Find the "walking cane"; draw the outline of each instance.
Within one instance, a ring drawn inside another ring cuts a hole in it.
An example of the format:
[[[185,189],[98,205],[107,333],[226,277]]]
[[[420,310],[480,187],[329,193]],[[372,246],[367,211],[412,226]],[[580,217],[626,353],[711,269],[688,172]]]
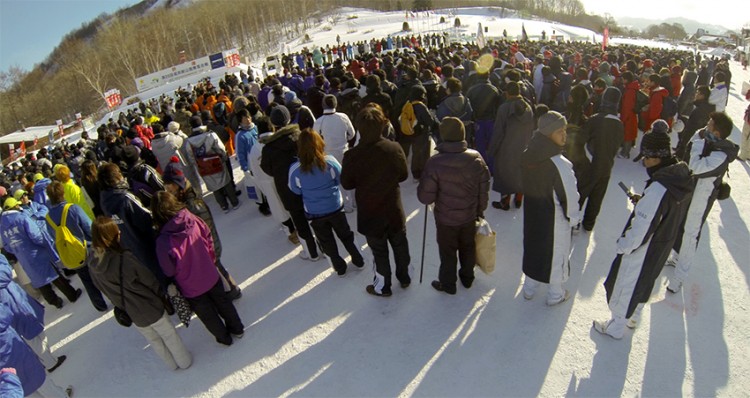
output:
[[[424,261],[425,250],[426,232],[427,219],[428,211],[428,205],[425,205],[425,214],[423,230],[422,251],[421,255],[420,276],[419,282],[421,285],[423,277]]]

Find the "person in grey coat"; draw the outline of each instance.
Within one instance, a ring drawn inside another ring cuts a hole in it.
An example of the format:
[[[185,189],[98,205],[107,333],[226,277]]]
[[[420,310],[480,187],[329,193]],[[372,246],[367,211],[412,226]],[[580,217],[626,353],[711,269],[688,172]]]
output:
[[[120,244],[120,229],[111,217],[99,216],[92,226],[93,245],[94,250],[89,263],[90,271],[93,282],[109,299],[114,305],[128,314],[136,328],[146,339],[166,365],[172,370],[189,368],[192,363],[192,358],[169,319],[162,298],[163,293],[156,278],[131,252],[124,249]]]
[[[195,158],[195,166],[205,183],[208,190],[212,191],[220,207],[225,213],[229,212],[229,204],[231,204],[233,209],[237,209],[240,204],[236,192],[232,186],[232,179],[226,166],[226,162],[227,154],[224,145],[219,137],[214,133],[208,130],[199,116],[194,116],[189,120],[193,129],[193,134],[187,139]]]
[[[494,208],[505,210],[510,209],[510,200],[511,194],[515,194],[515,204],[517,208],[521,206],[522,198],[521,157],[533,133],[534,127],[534,119],[532,107],[521,96],[519,83],[511,81],[506,86],[506,100],[498,109],[496,116],[493,133],[488,148],[488,154],[494,159],[493,170],[493,181],[492,190],[501,194],[501,201],[491,203]]]

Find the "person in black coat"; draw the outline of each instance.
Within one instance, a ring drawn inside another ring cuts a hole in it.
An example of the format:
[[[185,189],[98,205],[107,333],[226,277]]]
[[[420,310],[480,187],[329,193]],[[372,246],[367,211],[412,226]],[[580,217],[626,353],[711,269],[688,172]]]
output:
[[[592,116],[584,125],[581,131],[581,138],[588,152],[592,155],[591,159],[585,157],[584,171],[580,172],[578,180],[579,202],[582,211],[584,203],[586,204],[582,222],[583,229],[590,232],[593,228],[607,190],[611,172],[616,154],[624,140],[624,125],[617,115],[621,96],[619,90],[614,87],[608,87],[603,95],[599,113]]]
[[[162,287],[166,287],[166,278],[162,271],[157,258],[155,245],[156,237],[151,212],[143,206],[138,198],[128,191],[128,182],[122,175],[118,166],[109,162],[99,168],[98,179],[101,190],[100,194],[102,211],[105,215],[113,218],[120,229],[122,246],[132,252],[138,260],[152,272]]]
[[[399,183],[405,181],[408,176],[406,157],[400,145],[384,138],[383,134],[388,128],[389,121],[382,111],[373,106],[365,106],[354,121],[361,136],[359,143],[344,154],[341,176],[341,184],[344,189],[355,190],[355,198],[357,205],[357,230],[366,237],[368,245],[372,250],[375,262],[375,276],[372,284],[366,287],[366,291],[373,295],[387,297],[391,295],[391,269],[389,258],[388,244],[392,247],[396,268],[396,276],[402,288],[409,287],[411,280],[409,273],[410,256],[407,237],[404,211],[401,199]]]
[[[391,97],[387,94],[383,92],[381,85],[381,78],[377,75],[369,75],[366,80],[367,94],[361,101],[363,107],[370,103],[376,103],[381,107],[386,118],[390,118],[391,114],[393,111],[393,103]]]
[[[293,193],[289,188],[289,168],[296,161],[297,153],[297,142],[300,132],[299,126],[295,124],[289,125],[291,115],[285,106],[277,105],[272,108],[270,115],[271,122],[277,130],[272,134],[259,139],[265,145],[262,150],[261,167],[266,174],[273,177],[275,186],[284,208],[289,212],[299,237],[303,239],[303,251],[300,256],[304,259],[316,261],[323,257],[318,254],[316,242],[305,215],[302,197]]]
[[[710,114],[715,111],[715,105],[708,102],[710,94],[710,89],[705,85],[701,85],[696,88],[695,99],[693,103],[694,108],[690,113],[684,128],[679,134],[679,138],[678,143],[675,149],[675,154],[678,158],[683,159],[687,155],[686,150],[688,142],[698,130],[706,126],[708,122]]]
[[[326,79],[322,74],[320,74],[315,76],[314,81],[314,86],[309,89],[306,94],[305,104],[312,112],[316,119],[323,114],[323,98],[326,94],[323,89]]]
[[[477,78],[476,82],[467,92],[466,97],[472,105],[473,111],[473,118],[475,123],[474,140],[474,147],[482,156],[489,169],[493,171],[493,162],[492,157],[488,155],[487,150],[493,133],[496,114],[501,102],[501,97],[497,88],[490,83],[488,71],[483,73],[477,73]]]

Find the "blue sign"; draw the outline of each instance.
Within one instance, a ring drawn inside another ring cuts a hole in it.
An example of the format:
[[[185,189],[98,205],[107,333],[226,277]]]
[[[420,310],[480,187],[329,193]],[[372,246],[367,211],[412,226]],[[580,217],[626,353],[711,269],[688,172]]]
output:
[[[225,64],[224,59],[222,53],[217,53],[209,56],[209,57],[211,64],[211,68],[213,69],[217,69],[225,66]]]

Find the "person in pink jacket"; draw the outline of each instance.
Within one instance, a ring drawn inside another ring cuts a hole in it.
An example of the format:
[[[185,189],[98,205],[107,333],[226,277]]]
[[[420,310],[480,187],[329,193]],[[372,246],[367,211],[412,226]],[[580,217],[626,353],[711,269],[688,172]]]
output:
[[[215,254],[210,229],[200,218],[194,215],[172,194],[161,190],[152,202],[152,210],[154,219],[160,232],[156,242],[156,246],[159,263],[165,275],[173,280],[198,317],[220,344],[231,345],[233,341],[232,337],[241,338],[244,333],[244,326],[231,300],[223,286],[225,282],[215,266]]]

